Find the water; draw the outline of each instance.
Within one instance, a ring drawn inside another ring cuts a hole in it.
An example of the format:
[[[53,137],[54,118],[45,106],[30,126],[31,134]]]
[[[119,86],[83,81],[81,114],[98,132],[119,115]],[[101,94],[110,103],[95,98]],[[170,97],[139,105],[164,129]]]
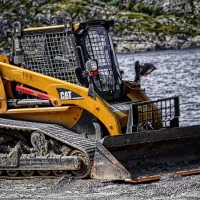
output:
[[[154,52],[150,52],[129,54],[119,54],[117,55],[120,68],[124,70],[123,79],[128,80],[134,80],[135,75],[134,64],[135,61],[138,60],[142,63],[151,63],[155,65],[157,69],[150,74],[149,76],[141,78],[141,82],[142,88],[146,91],[148,95],[152,100],[162,98],[175,96],[179,96],[180,100],[180,110],[181,114],[180,119],[180,126],[196,125],[200,123],[200,49],[193,49],[191,50],[174,50]]]

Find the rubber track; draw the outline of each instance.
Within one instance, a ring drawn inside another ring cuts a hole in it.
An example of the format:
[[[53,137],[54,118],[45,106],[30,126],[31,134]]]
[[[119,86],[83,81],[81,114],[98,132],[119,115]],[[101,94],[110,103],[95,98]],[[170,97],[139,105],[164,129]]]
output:
[[[63,127],[59,125],[54,124],[42,123],[25,121],[0,118],[0,128],[15,130],[30,131],[30,132],[34,131],[38,131],[52,138],[70,146],[83,152],[87,155],[90,161],[90,163],[92,163],[96,147],[96,143],[89,140],[85,138],[80,136],[74,132]]]

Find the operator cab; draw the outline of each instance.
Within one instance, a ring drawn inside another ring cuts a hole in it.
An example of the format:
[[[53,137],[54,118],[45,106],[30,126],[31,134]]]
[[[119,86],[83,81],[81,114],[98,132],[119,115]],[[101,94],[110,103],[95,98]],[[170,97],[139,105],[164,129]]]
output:
[[[85,21],[77,24],[72,22],[71,16],[67,15],[53,19],[51,26],[21,29],[21,25],[19,22],[15,22],[12,40],[12,49],[10,57],[10,63],[14,64],[29,70],[33,71],[75,84],[80,84],[90,89],[92,85],[94,91],[105,100],[109,102],[118,102],[122,95],[122,80],[112,40],[108,32],[110,28],[114,25],[114,21],[98,20]]]
[[[80,60],[81,70],[82,76],[78,75],[77,76],[80,82],[86,85],[89,84],[84,76],[86,70],[87,72],[86,65],[87,61],[94,61],[93,67],[94,68],[90,70],[94,73],[90,73],[92,77],[92,81],[94,86],[95,91],[104,99],[108,101],[114,101],[118,100],[121,96],[122,82],[121,76],[112,40],[108,32],[110,27],[112,27],[114,23],[113,21],[97,20],[89,21],[83,22],[79,24],[79,28],[75,32],[75,36],[77,48]],[[96,62],[96,67],[94,66]]]

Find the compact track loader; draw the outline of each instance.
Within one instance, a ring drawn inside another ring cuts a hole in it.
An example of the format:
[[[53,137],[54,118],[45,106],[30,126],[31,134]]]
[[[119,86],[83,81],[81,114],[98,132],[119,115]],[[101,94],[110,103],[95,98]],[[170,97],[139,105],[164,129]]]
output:
[[[200,173],[200,126],[179,127],[179,97],[173,97],[151,101],[140,87],[140,76],[150,74],[156,67],[148,62],[141,66],[138,60],[135,64],[135,76],[132,81],[125,81],[121,78],[123,73],[119,68],[109,29],[114,25],[114,21],[98,20],[86,21],[78,23],[72,21],[69,15],[66,14],[53,19],[50,26],[22,29],[20,22],[15,22],[12,37],[12,45],[10,56],[2,55],[0,57],[0,176],[32,176],[37,175],[46,176],[50,175],[59,176],[70,173],[79,178],[90,177],[95,179],[108,180],[123,180],[135,183],[147,181],[159,180],[162,175],[168,173],[183,175]]]

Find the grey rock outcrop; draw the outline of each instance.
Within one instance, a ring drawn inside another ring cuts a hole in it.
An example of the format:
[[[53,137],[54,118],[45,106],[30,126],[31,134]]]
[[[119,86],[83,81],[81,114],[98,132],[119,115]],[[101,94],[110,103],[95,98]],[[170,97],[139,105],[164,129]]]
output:
[[[164,13],[187,13],[196,14],[194,15],[200,14],[200,2],[197,0],[162,0],[140,0],[136,2],[140,2],[147,6],[152,5],[156,5],[162,8]]]
[[[140,4],[146,7],[156,7],[160,9],[160,16],[153,17],[139,13],[134,13],[120,10],[116,7],[106,4],[100,0],[74,0],[70,2],[78,2],[76,3],[71,3],[74,8],[79,5],[79,6],[74,12],[71,12],[71,7],[66,3],[61,5],[61,8],[71,13],[72,17],[74,21],[81,21],[89,19],[113,19],[115,22],[115,27],[112,33],[115,43],[117,43],[117,52],[131,52],[155,50],[166,49],[179,49],[200,47],[200,25],[199,21],[200,17],[200,0],[134,0],[136,6]],[[6,39],[11,35],[12,24],[16,19],[23,22],[23,26],[27,27],[31,24],[48,24],[51,19],[56,13],[53,9],[61,2],[54,0],[35,0],[37,1],[29,0],[26,1],[26,5],[22,4],[22,0],[15,1],[13,0],[0,0],[0,53],[5,52],[9,49],[9,45],[10,41]],[[187,18],[174,16],[178,14],[181,15],[187,15]],[[80,7],[80,3],[82,3],[83,8]]]
[[[118,38],[114,37],[114,41],[115,41],[117,45],[116,50],[120,53],[135,52],[152,51],[156,50],[181,49],[196,48],[200,48],[200,34],[199,36],[191,37],[181,34],[175,35],[162,35],[164,34],[155,35],[151,33],[145,33],[145,35],[141,35],[144,33],[138,33],[138,35],[134,35],[134,40],[127,37],[125,38]]]

